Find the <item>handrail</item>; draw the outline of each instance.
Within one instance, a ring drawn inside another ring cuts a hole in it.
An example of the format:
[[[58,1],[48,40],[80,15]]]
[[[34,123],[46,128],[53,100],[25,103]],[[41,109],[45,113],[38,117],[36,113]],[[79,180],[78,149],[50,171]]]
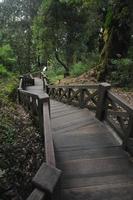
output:
[[[81,84],[83,85],[79,84],[80,85],[76,84],[78,85],[49,85],[49,88],[87,88],[98,89],[96,88],[100,85],[98,84]]]
[[[54,148],[52,136],[51,131],[50,118],[49,111],[49,107],[47,102],[44,102],[43,107],[43,121],[44,126],[43,129],[44,127],[45,139],[45,144],[46,160],[47,164],[52,166],[56,167],[55,157]]]
[[[117,103],[119,104],[129,112],[132,113],[133,111],[133,107],[129,104],[126,102],[120,97],[116,94],[112,93],[114,92],[108,91],[108,98],[112,99],[113,100]]]
[[[108,91],[107,96],[107,104],[105,116],[105,119],[114,130],[116,131],[123,141],[123,146],[125,149],[130,151],[130,145],[128,144],[131,139],[132,137],[133,139],[133,107],[131,106],[127,103],[121,98],[117,95],[110,91]]]
[[[19,102],[22,104],[34,113],[35,111],[37,115],[38,113],[39,121],[40,131],[43,136],[44,139],[45,153],[46,162],[49,166],[56,167],[55,156],[54,151],[54,147],[51,129],[50,120],[50,115],[49,111],[50,111],[49,105],[50,107],[49,101],[49,97],[46,93],[42,94],[33,93],[23,89],[23,80],[21,77],[18,90]],[[37,189],[34,189],[30,196],[29,196],[27,200],[33,200],[35,197],[36,195],[36,200],[44,200],[45,196],[45,192],[43,192],[40,190],[36,188]]]
[[[96,113],[96,117],[101,121],[105,120],[106,121],[107,121],[110,126],[116,131],[123,141],[123,147],[126,149],[130,148],[129,147],[129,141],[133,136],[133,107],[132,107],[123,100],[117,95],[110,91],[111,85],[107,83],[101,83],[101,84],[73,85],[49,85],[48,84],[47,89],[49,96],[59,101],[77,106],[81,108],[88,108],[95,111]]]
[[[95,110],[97,118],[101,121],[105,120],[119,135],[123,141],[123,148],[131,152],[130,144],[133,146],[132,140],[133,142],[133,108],[112,92],[110,91],[111,85],[107,83],[86,85],[48,85],[47,78],[45,74],[41,73],[41,76],[43,80],[43,84],[44,90],[48,95],[60,101],[78,106],[82,108],[87,108]],[[20,82],[19,89],[20,97],[20,101],[22,100],[21,95],[26,97],[24,101],[26,101],[30,102],[30,97],[36,105],[36,99],[39,99],[38,104],[38,110],[40,118],[40,128],[45,134],[46,161],[50,166],[55,166],[55,161],[54,148],[51,131],[49,109],[49,98],[45,93],[45,101],[43,100],[44,96],[42,95],[40,96],[37,94],[30,93],[22,89],[23,84],[21,79]],[[31,195],[27,200],[33,200],[32,198],[33,194],[37,192],[41,196],[39,196],[38,200],[43,200],[45,195],[42,192],[35,189]]]
[[[97,101],[98,89],[98,84],[92,84],[90,85],[63,85],[65,86],[57,85],[59,86],[53,85],[48,85],[47,88],[48,93],[50,97],[54,98],[59,101],[66,103],[71,104],[75,106],[79,106],[81,108],[88,108],[92,110],[96,110]]]

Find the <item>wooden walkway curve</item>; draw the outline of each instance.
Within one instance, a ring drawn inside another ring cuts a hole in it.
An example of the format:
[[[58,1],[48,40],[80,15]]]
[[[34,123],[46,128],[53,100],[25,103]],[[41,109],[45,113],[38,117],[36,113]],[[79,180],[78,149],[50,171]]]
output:
[[[113,130],[108,127],[105,123],[103,123],[96,119],[94,114],[87,109],[82,109],[67,105],[57,101],[51,99],[50,103],[51,107],[51,122],[52,130],[55,152],[56,164],[58,168],[62,170],[62,175],[54,193],[53,200],[64,200],[133,200],[133,165],[127,153],[122,149],[120,141],[117,138]],[[35,79],[35,86],[26,87],[28,91],[33,91],[37,93],[43,94],[42,83],[39,79]]]

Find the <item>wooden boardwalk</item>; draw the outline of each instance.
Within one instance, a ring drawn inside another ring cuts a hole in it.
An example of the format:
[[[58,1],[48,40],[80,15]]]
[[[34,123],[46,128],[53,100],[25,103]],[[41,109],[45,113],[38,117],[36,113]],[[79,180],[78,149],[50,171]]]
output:
[[[123,200],[133,200],[133,165],[127,153],[122,149],[121,145],[114,135],[114,132],[105,124],[96,119],[94,114],[87,109],[81,109],[68,105],[52,100],[50,101],[51,107],[51,122],[57,168],[62,169],[62,175],[60,180],[55,190],[54,196],[53,200]],[[40,92],[39,93],[43,92],[42,88],[42,84],[36,79],[37,86],[33,86],[26,88],[30,91]]]

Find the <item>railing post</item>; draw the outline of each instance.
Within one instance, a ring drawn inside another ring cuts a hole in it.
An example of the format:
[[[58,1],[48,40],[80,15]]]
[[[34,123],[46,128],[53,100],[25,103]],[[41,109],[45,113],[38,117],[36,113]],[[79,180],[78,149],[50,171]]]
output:
[[[67,103],[70,104],[70,101],[69,100],[71,96],[71,88],[68,88],[68,92],[67,99]]]
[[[107,92],[111,87],[111,85],[107,83],[102,83],[99,85],[98,94],[98,101],[96,111],[96,119],[97,117],[100,121],[104,120],[106,108],[107,98]]]
[[[49,110],[49,117],[50,115],[50,101],[48,97],[44,98],[46,97],[40,98],[42,97],[38,98],[38,110],[39,122],[39,126],[42,137],[44,134],[44,119],[43,106],[44,102],[47,102]]]
[[[133,114],[131,114],[130,117],[128,127],[128,134],[130,138],[133,138]]]
[[[84,108],[84,99],[85,93],[83,88],[80,88],[80,93],[79,106],[80,108]]]
[[[129,149],[129,151],[132,151],[131,153],[133,154],[133,114],[132,113],[129,117],[129,121],[126,135],[125,136],[123,143],[123,147],[125,150]]]
[[[43,136],[43,100],[38,98],[38,111],[39,123],[39,127],[42,138]]]

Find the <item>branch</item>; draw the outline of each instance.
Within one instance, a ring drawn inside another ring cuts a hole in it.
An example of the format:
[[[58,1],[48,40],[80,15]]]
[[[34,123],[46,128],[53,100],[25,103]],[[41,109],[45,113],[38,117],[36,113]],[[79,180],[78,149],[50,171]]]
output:
[[[60,60],[57,50],[55,53],[55,57],[60,64],[64,67],[67,72],[68,70],[68,69],[67,65]]]

